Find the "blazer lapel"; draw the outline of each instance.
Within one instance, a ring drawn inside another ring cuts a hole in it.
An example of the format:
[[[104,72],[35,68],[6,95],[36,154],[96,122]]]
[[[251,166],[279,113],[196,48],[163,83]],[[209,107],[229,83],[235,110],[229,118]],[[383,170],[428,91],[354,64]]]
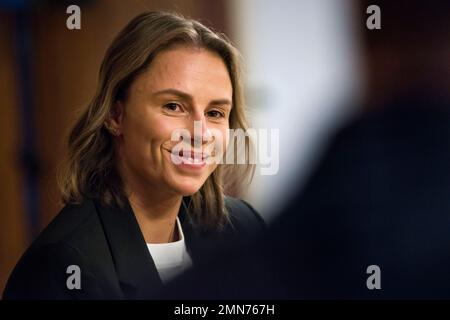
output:
[[[208,231],[203,228],[201,228],[188,212],[187,209],[189,206],[190,197],[184,197],[178,216],[182,227],[185,238],[186,247],[191,257],[194,266],[199,263],[210,255],[213,251],[217,244],[218,237],[214,232]]]
[[[200,236],[199,231],[195,224],[194,220],[192,218],[188,213],[187,208],[189,205],[189,197],[184,197],[182,202],[178,216],[182,227],[185,240],[186,247],[191,257],[193,264],[198,260],[199,246]]]
[[[115,266],[120,285],[126,299],[149,299],[156,298],[163,286],[162,282],[159,276],[153,260],[149,252],[135,216],[128,201],[124,211],[114,206],[108,207],[101,205],[99,201],[95,201],[105,233]]]

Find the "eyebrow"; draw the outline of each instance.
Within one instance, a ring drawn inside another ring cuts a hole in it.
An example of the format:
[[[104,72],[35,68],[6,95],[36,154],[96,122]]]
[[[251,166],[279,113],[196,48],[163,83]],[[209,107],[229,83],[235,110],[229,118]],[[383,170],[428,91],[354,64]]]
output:
[[[170,94],[175,95],[185,100],[187,100],[191,102],[193,101],[193,97],[189,94],[185,92],[176,89],[168,88],[170,89],[166,89],[158,91],[152,94],[157,95]],[[210,101],[209,104],[212,105],[227,105],[232,106],[232,104],[230,100],[225,98],[221,99],[215,99]]]

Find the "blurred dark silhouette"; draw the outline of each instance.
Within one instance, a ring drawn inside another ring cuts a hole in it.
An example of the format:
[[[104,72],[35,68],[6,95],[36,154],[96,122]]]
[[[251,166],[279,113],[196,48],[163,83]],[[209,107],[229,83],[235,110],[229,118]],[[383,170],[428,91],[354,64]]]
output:
[[[450,34],[450,1],[418,1],[359,1],[359,10],[362,14],[358,26],[364,39],[368,74],[367,102],[359,115],[336,134],[305,187],[284,209],[282,214],[265,235],[255,244],[218,254],[211,264],[206,263],[172,284],[165,296],[172,298],[241,299],[275,298],[280,299],[331,299],[450,298]],[[375,3],[382,9],[382,30],[365,30],[365,7]],[[365,283],[370,276],[366,271],[370,265],[378,265],[381,271],[381,289],[369,290]]]

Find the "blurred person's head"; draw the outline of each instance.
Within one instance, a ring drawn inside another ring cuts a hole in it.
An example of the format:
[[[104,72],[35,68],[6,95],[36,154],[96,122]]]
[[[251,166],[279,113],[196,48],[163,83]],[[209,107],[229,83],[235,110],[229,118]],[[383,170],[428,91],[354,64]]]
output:
[[[107,51],[100,70],[98,89],[93,99],[72,130],[69,140],[69,157],[66,170],[61,173],[60,182],[64,203],[79,203],[86,197],[97,197],[105,204],[123,206],[134,187],[149,190],[159,197],[192,196],[192,211],[204,225],[216,227],[221,225],[226,217],[224,206],[222,177],[224,166],[214,161],[205,161],[208,156],[213,156],[210,146],[214,144],[222,147],[219,153],[226,151],[228,128],[246,129],[238,52],[223,35],[219,35],[198,22],[174,14],[158,12],[148,12],[135,17],[117,36]],[[186,129],[192,139],[183,142],[195,148],[188,154],[171,152],[179,141],[172,141],[172,133],[178,129]],[[200,132],[194,128],[194,120],[200,125]],[[176,163],[173,156],[179,156],[181,161]],[[246,167],[248,173],[252,169],[250,165]]]
[[[449,98],[450,84],[450,1],[442,0],[431,1],[409,0],[388,1],[384,0],[359,2],[362,19],[358,25],[362,28],[363,42],[368,69],[370,96],[376,100],[388,96],[421,90],[426,90]],[[369,30],[366,26],[366,19],[370,16],[366,12],[366,8],[371,5],[378,5],[381,13],[381,29]]]

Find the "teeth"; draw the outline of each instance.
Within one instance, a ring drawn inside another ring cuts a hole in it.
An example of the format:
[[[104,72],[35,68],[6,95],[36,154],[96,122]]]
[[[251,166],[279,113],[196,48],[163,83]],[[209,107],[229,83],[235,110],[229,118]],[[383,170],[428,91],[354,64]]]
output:
[[[181,151],[180,153],[176,153],[172,155],[177,159],[176,164],[180,164],[181,163],[199,165],[206,164],[207,159],[210,158],[206,155],[201,153],[191,153],[183,154]]]
[[[187,163],[188,164],[202,164],[203,162],[203,160],[201,159],[197,159],[190,157],[188,158],[183,158],[183,162]]]

